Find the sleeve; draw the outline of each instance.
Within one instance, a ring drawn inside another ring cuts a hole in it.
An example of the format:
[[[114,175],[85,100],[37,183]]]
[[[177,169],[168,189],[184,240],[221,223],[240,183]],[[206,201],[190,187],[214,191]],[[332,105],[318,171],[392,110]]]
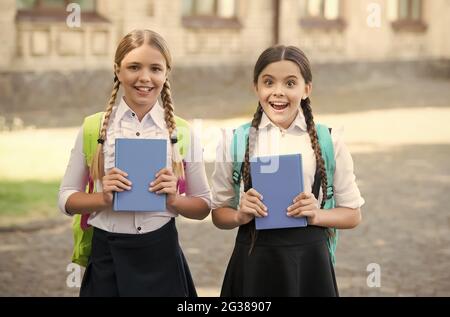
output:
[[[61,212],[67,215],[72,216],[66,210],[65,206],[68,199],[73,193],[80,192],[84,192],[88,182],[89,172],[88,166],[86,164],[85,156],[83,150],[83,128],[81,128],[78,133],[75,143],[74,147],[71,152],[69,162],[59,189],[58,200],[58,206]]]
[[[193,129],[191,129],[191,144],[188,152],[186,158],[186,167],[185,171],[186,181],[186,196],[197,197],[203,199],[211,208],[211,193],[206,174],[204,161],[203,158],[203,148],[200,139]]]
[[[235,195],[232,176],[233,166],[230,149],[233,135],[232,131],[228,131],[227,129],[222,129],[220,138],[216,150],[216,158],[214,171],[212,175],[212,209],[216,209],[222,207],[229,207]]]
[[[353,160],[349,151],[343,140],[343,128],[339,128],[337,129],[332,129],[332,136],[334,147],[336,167],[334,175],[334,191],[337,207],[360,208],[365,202],[361,195],[357,185],[354,170]]]

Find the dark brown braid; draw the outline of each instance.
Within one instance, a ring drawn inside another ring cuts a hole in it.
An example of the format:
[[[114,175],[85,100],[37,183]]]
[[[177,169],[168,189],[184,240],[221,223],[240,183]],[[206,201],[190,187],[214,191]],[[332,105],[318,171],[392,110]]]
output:
[[[312,146],[315,154],[317,168],[318,168],[321,178],[322,195],[322,199],[321,208],[323,208],[327,199],[327,187],[328,183],[325,165],[324,159],[323,159],[315,125],[313,118],[312,111],[310,104],[310,100],[311,99],[307,98],[301,101],[301,105],[307,126],[307,130],[310,137]],[[328,228],[327,232],[330,237],[334,237],[335,234],[332,228]]]
[[[250,154],[254,155],[254,149],[256,144],[257,132],[259,128],[259,125],[261,121],[263,110],[259,103],[252,120],[247,142],[246,146],[246,150],[244,160],[242,167],[242,174],[244,186],[244,191],[247,192],[252,186],[251,182],[250,169]],[[251,236],[252,240],[249,252],[249,255],[252,251],[257,237],[257,233],[254,225],[251,230]]]
[[[242,171],[244,186],[244,191],[250,190],[251,186],[250,167],[250,161],[249,163],[250,154],[255,154],[253,153],[256,143],[257,131],[258,131],[262,116],[263,112],[262,108],[259,103],[252,120],[250,129],[246,146],[246,150],[243,165],[243,173]]]
[[[307,126],[307,130],[310,137],[312,147],[314,151],[316,160],[316,164],[320,174],[321,178],[321,184],[323,197],[321,207],[325,204],[327,197],[327,187],[328,183],[327,180],[327,176],[325,167],[325,163],[323,159],[315,125],[312,112],[310,105],[310,100],[311,99],[307,98],[301,101],[301,106],[305,119]]]

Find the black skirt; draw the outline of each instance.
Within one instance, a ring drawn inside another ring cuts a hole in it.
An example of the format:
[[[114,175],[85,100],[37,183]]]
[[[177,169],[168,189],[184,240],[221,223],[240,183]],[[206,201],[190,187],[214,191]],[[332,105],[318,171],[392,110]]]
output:
[[[193,281],[185,258],[178,242],[178,235],[173,217],[166,225],[154,231],[144,234],[129,234],[111,233],[95,228],[92,243],[92,251],[83,279],[80,291],[80,296],[166,296],[189,297],[197,296]]]
[[[221,293],[222,297],[275,297],[279,296],[294,297],[302,296],[313,297],[323,296],[328,297],[339,296],[333,267],[327,245],[327,234],[325,228],[314,226],[298,228],[263,230],[257,231],[256,240],[251,252],[251,233],[254,229],[254,220],[248,224],[240,227],[238,233],[233,253],[229,262],[224,279]]]

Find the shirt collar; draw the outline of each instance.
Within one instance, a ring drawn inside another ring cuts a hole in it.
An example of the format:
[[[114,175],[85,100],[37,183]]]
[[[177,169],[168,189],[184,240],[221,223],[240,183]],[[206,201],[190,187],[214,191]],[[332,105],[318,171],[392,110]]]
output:
[[[164,111],[160,104],[158,99],[155,104],[149,112],[144,116],[143,120],[152,119],[155,124],[161,129],[166,129],[166,125],[164,115]],[[117,109],[115,117],[118,123],[123,117],[127,115],[131,116],[134,111],[128,106],[123,97],[122,97]]]
[[[289,130],[293,129],[297,127],[304,131],[307,131],[307,127],[305,119],[302,111],[299,107],[299,110],[296,117],[291,125],[287,130]],[[276,127],[276,125],[271,121],[267,115],[263,112],[260,124],[259,125],[259,129],[262,129],[268,127],[266,126],[271,126]]]

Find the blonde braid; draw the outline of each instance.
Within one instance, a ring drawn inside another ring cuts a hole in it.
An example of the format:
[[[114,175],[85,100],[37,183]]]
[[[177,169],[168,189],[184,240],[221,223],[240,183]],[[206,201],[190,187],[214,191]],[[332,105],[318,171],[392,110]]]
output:
[[[176,121],[175,121],[173,101],[171,96],[170,85],[169,79],[167,78],[163,86],[161,93],[161,97],[165,113],[165,121],[168,129],[172,147],[172,168],[174,173],[176,177],[184,179],[184,169],[180,152],[178,142],[172,142],[172,140],[177,139]]]
[[[103,148],[103,144],[106,139],[106,131],[109,124],[110,118],[116,99],[120,84],[120,82],[116,76],[114,79],[114,83],[110,99],[107,105],[99,137],[99,142],[98,142],[95,155],[93,157],[91,165],[91,175],[94,180],[101,179],[104,175],[104,165]]]

